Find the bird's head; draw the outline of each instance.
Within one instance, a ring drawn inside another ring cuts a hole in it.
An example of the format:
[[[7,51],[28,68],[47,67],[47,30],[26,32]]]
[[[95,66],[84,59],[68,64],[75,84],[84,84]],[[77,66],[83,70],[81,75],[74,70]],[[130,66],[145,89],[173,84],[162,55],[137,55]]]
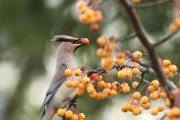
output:
[[[63,35],[57,35],[59,36],[54,36],[54,38],[50,41],[58,42],[62,42],[59,47],[60,50],[63,50],[69,52],[75,52],[79,47],[84,46],[89,44],[89,40],[86,38],[77,38],[69,36]]]

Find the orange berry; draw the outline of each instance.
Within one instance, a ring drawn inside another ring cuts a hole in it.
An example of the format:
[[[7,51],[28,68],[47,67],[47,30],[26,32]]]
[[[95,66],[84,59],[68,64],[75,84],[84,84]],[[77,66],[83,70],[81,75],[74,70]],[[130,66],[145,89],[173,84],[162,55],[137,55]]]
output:
[[[136,81],[135,80],[132,84],[132,87],[135,88],[140,84]]]
[[[90,25],[90,30],[93,32],[98,32],[99,30],[99,25],[97,24],[94,24]]]
[[[82,89],[78,88],[76,92],[77,95],[80,96],[84,94],[84,89]]]
[[[85,89],[86,87],[87,86],[83,83],[79,83],[79,88],[81,89]]]
[[[141,93],[136,91],[136,92],[133,93],[133,98],[138,100],[139,99],[141,98]]]
[[[147,108],[148,110],[151,106],[150,102],[148,102],[144,104],[141,104],[143,108],[147,110]]]
[[[166,98],[166,106],[169,107],[171,106],[171,104],[170,100]]]
[[[88,23],[88,19],[87,14],[84,14],[79,17],[81,18],[79,18],[82,23],[87,24]]]
[[[89,40],[86,38],[82,38],[81,41],[80,41],[82,45],[88,45],[89,44]]]
[[[101,36],[101,38],[100,36],[97,40],[98,45],[102,47],[103,46],[105,46],[107,41],[106,38]]]
[[[65,110],[63,109],[58,109],[57,114],[57,115],[62,117],[63,116],[65,115]]]
[[[132,114],[136,115],[140,114],[140,109],[138,108],[136,108],[132,110]]]
[[[91,94],[95,92],[95,91],[94,87],[88,87],[87,90],[88,94]]]
[[[140,51],[136,51],[133,53],[133,57],[137,59],[141,59],[142,57],[142,53]]]
[[[169,68],[170,72],[174,73],[177,72],[177,66],[176,65],[173,65],[169,66]]]
[[[118,78],[123,79],[125,78],[125,74],[124,70],[120,70],[118,73]]]
[[[102,11],[95,11],[94,14],[95,18],[95,22],[98,23],[102,22],[103,20],[103,16],[101,12]]]
[[[72,83],[74,83],[70,80],[69,79],[66,83],[67,88],[68,87],[72,87]]]
[[[74,75],[77,76],[81,76],[82,72],[80,69],[76,69],[74,72]]]
[[[90,78],[88,77],[84,77],[83,80],[84,85],[85,84],[89,84],[90,82]]]
[[[137,68],[134,68],[131,70],[133,75],[138,75],[140,72],[141,71]]]
[[[78,116],[78,118],[84,120],[86,117],[84,113],[79,113]]]
[[[160,112],[162,112],[164,110],[164,106],[162,104],[158,104],[157,106],[157,110]]]
[[[93,98],[97,98],[98,95],[97,92],[92,92],[94,93],[90,94],[90,97]]]
[[[132,105],[135,105],[136,106],[138,102],[136,99],[133,99],[128,102]]]
[[[130,91],[130,87],[128,86],[124,86],[122,90],[124,92],[122,93],[128,94]]]
[[[110,95],[113,96],[117,96],[117,91],[114,90],[110,90]]]
[[[98,48],[96,52],[97,56],[101,58],[102,58],[106,57],[106,53],[104,49],[102,48]]]
[[[123,52],[118,53],[116,54],[116,58],[119,59],[125,58],[125,53]]]
[[[153,91],[155,92],[150,93],[150,98],[153,100],[155,100],[159,98],[159,95],[157,91]]]
[[[124,106],[121,106],[121,111],[123,112],[127,112],[128,111],[126,105],[122,105]]]
[[[168,78],[171,78],[175,75],[171,72],[169,72],[167,75]]]
[[[153,115],[157,115],[158,113],[158,112],[157,108],[153,108],[151,111],[152,116]]]
[[[168,75],[170,71],[169,70],[168,68],[163,68],[163,72],[167,75]]]
[[[65,117],[67,118],[71,118],[73,116],[73,112],[71,110],[67,110],[65,113]]]
[[[151,84],[155,89],[159,87],[160,84],[158,80],[153,80],[151,83]]]
[[[169,60],[163,60],[162,63],[164,67],[169,67],[171,65],[171,61]]]
[[[66,69],[64,73],[66,77],[67,76],[71,76],[72,74],[72,70],[70,69]]]
[[[76,88],[79,87],[79,81],[73,81],[72,84],[72,86]]]
[[[170,31],[174,33],[178,31],[179,29],[177,28],[179,27],[174,24],[171,24],[169,28]]]
[[[137,4],[141,2],[141,0],[132,0],[132,2]]]
[[[141,104],[146,104],[149,100],[150,99],[146,96],[143,96],[140,101]]]
[[[154,87],[150,85],[151,86],[147,86],[149,87],[147,88],[150,93],[154,92]]]
[[[180,27],[180,18],[177,18],[175,22],[176,25],[179,29]]]
[[[133,78],[132,77],[132,73],[130,69],[124,71],[125,73],[125,77],[129,79]]]
[[[102,79],[102,75],[98,75],[94,78],[98,81],[101,81]]]
[[[164,99],[167,98],[167,93],[164,92],[160,92],[160,97]]]
[[[112,88],[112,87],[111,83],[106,83],[105,89],[106,88]]]
[[[78,120],[78,115],[76,114],[74,114],[71,119],[72,120]]]
[[[117,64],[120,66],[124,64],[124,58],[120,58],[122,59],[117,59]]]

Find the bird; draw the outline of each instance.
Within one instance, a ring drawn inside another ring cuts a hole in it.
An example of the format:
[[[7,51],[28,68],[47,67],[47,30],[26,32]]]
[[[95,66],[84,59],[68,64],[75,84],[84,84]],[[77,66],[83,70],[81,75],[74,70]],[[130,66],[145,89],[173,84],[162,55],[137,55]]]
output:
[[[64,104],[64,100],[74,97],[76,94],[76,88],[68,88],[65,83],[69,80],[75,80],[79,79],[75,76],[71,77],[67,77],[64,75],[64,71],[68,68],[69,69],[74,69],[78,68],[78,65],[75,56],[75,51],[82,46],[84,46],[89,44],[89,40],[86,38],[77,38],[69,36],[63,35],[57,35],[56,37],[55,35],[51,41],[57,42],[61,42],[58,48],[57,53],[56,66],[54,75],[52,79],[49,87],[47,91],[46,96],[42,105],[43,114],[42,115],[41,120],[45,114],[45,119],[48,120],[52,120],[58,109],[58,108],[63,107],[68,103],[66,101]]]

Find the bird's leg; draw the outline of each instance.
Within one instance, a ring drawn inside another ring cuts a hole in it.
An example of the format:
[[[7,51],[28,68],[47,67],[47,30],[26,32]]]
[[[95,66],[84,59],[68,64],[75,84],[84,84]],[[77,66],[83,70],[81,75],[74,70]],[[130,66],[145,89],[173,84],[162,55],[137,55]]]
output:
[[[72,105],[75,109],[77,105],[77,101],[76,100],[78,96],[76,94],[74,97],[70,98],[69,102],[69,106],[71,109]]]

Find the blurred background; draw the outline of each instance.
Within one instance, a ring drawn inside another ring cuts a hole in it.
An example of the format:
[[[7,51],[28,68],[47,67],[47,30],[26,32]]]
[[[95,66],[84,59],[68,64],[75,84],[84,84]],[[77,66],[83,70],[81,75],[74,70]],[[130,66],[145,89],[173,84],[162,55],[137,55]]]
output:
[[[96,38],[101,35],[108,37],[113,36],[120,38],[134,34],[129,18],[121,5],[117,2],[110,0],[106,0],[100,7],[105,17],[104,21],[100,25],[100,30],[96,33],[91,32],[88,25],[84,25],[79,22],[79,14],[76,5],[77,1],[73,0],[0,0],[0,120],[40,120],[39,111],[55,69],[56,51],[59,43],[51,43],[50,40],[53,36],[59,34],[80,37],[86,37],[90,39],[91,44],[88,46],[77,51],[77,56],[78,60],[81,65],[87,65],[93,68],[100,66],[100,60],[96,55],[96,50],[98,47],[96,44]],[[121,94],[116,97],[101,101],[92,100],[86,95],[82,97],[78,98],[78,108],[87,115],[87,120],[114,120],[122,118],[128,120],[154,120],[158,117],[152,117],[149,112],[145,111],[141,116],[134,116],[129,113],[124,114],[120,110],[120,106],[127,101],[128,95],[124,96]],[[175,19],[177,15],[173,4],[169,3],[160,6],[146,9],[138,10],[141,19],[147,35],[152,42],[157,42],[169,33],[168,27]],[[160,57],[164,59],[166,58],[171,60],[175,64],[180,67],[180,48],[179,50],[180,42],[179,40],[180,34],[178,34],[166,43],[158,47],[157,50]],[[131,51],[140,50],[146,53],[145,49],[136,38],[130,41],[119,43],[119,46]],[[155,0],[145,0],[142,2],[157,1]],[[162,117],[162,114],[157,116]],[[57,117],[58,120],[62,119]]]

